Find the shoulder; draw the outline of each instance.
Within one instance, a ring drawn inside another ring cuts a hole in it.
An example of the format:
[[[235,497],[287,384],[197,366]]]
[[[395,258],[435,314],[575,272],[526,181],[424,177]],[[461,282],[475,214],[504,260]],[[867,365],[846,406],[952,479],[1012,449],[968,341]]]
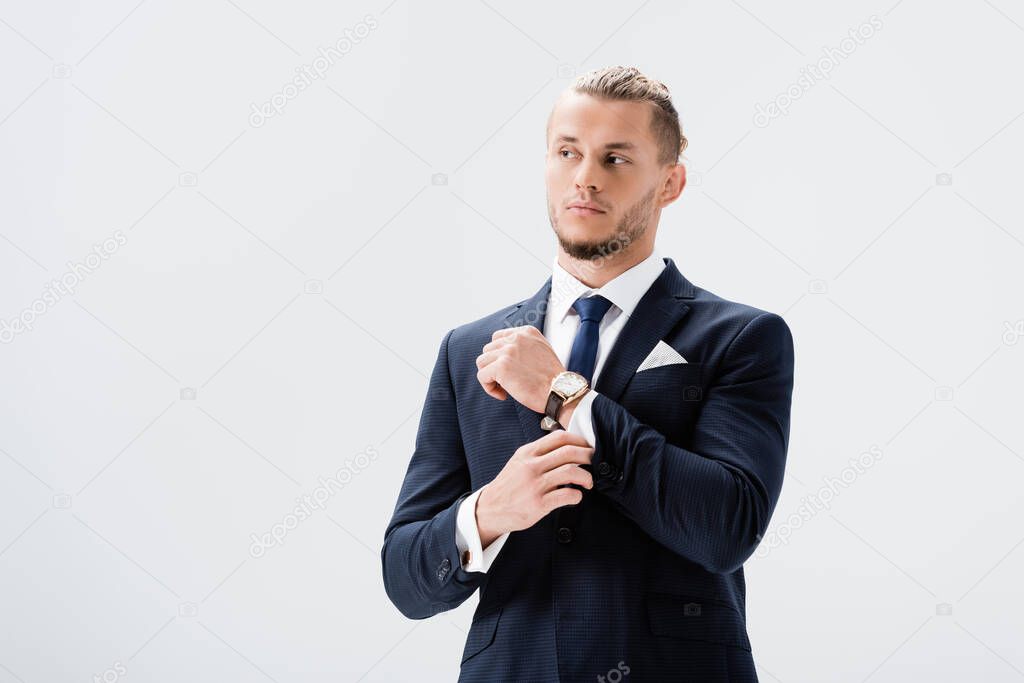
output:
[[[480,353],[483,346],[490,341],[495,331],[507,326],[506,317],[526,302],[528,298],[508,305],[482,317],[458,325],[449,331],[446,335],[449,357],[461,357],[469,353],[475,359]]]
[[[691,308],[691,321],[710,340],[716,340],[723,349],[737,344],[752,343],[766,343],[787,346],[792,346],[792,335],[787,323],[781,314],[745,303],[732,300],[701,287],[694,285],[694,297],[685,301]]]

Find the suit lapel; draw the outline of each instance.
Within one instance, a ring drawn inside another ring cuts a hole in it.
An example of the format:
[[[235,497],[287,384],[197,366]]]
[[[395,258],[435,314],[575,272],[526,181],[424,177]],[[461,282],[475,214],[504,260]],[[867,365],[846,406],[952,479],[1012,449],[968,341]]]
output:
[[[654,348],[691,309],[685,300],[694,298],[694,286],[682,276],[671,258],[665,258],[666,266],[639,302],[632,315],[626,322],[608,356],[594,386],[594,390],[617,402],[640,364]],[[506,327],[533,325],[543,333],[552,281],[550,275],[540,289],[530,298],[519,304],[504,320]],[[541,416],[509,397],[514,403],[527,441],[534,441],[547,434],[540,426]]]
[[[684,300],[694,298],[694,287],[680,273],[671,258],[666,258],[666,267],[641,299],[618,336],[595,382],[594,390],[617,402],[639,366],[661,340],[683,319],[691,308]]]

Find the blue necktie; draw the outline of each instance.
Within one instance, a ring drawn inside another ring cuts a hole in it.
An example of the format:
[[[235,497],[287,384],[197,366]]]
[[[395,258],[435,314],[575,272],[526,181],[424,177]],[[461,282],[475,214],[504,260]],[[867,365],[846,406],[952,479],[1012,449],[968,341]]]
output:
[[[600,323],[612,304],[609,300],[599,295],[587,297],[581,297],[574,302],[573,307],[580,316],[580,325],[576,334],[570,354],[567,369],[583,375],[592,386],[593,384],[592,376],[595,368],[598,344]]]

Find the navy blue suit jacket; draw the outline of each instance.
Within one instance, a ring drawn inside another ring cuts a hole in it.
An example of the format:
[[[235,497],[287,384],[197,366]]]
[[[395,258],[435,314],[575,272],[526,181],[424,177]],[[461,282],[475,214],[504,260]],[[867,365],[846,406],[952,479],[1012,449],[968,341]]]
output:
[[[510,398],[500,402],[486,394],[477,380],[476,358],[498,328],[531,324],[542,331],[551,278],[530,298],[445,334],[429,384],[413,452],[381,552],[386,593],[403,615],[417,620],[457,607],[479,588],[480,597],[462,655],[460,681],[757,681],[746,628],[744,564],[765,532],[781,490],[788,442],[794,363],[793,339],[781,316],[724,299],[687,281],[669,257],[665,269],[645,294],[610,351],[594,388],[600,394],[591,406],[596,440],[591,466],[595,483],[578,505],[556,509],[528,529],[512,532],[488,573],[464,571],[455,541],[456,509],[467,495],[492,480],[519,446],[542,437],[539,414]],[[679,351],[688,362],[635,371],[660,339]]]

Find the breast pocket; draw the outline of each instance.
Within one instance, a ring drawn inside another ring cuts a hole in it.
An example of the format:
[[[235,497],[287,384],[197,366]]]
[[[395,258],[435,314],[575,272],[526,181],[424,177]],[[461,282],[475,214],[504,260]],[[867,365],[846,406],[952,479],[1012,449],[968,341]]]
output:
[[[635,373],[622,396],[621,404],[635,417],[666,435],[681,437],[688,433],[701,410],[707,389],[704,367],[701,363],[676,363],[648,369]]]

